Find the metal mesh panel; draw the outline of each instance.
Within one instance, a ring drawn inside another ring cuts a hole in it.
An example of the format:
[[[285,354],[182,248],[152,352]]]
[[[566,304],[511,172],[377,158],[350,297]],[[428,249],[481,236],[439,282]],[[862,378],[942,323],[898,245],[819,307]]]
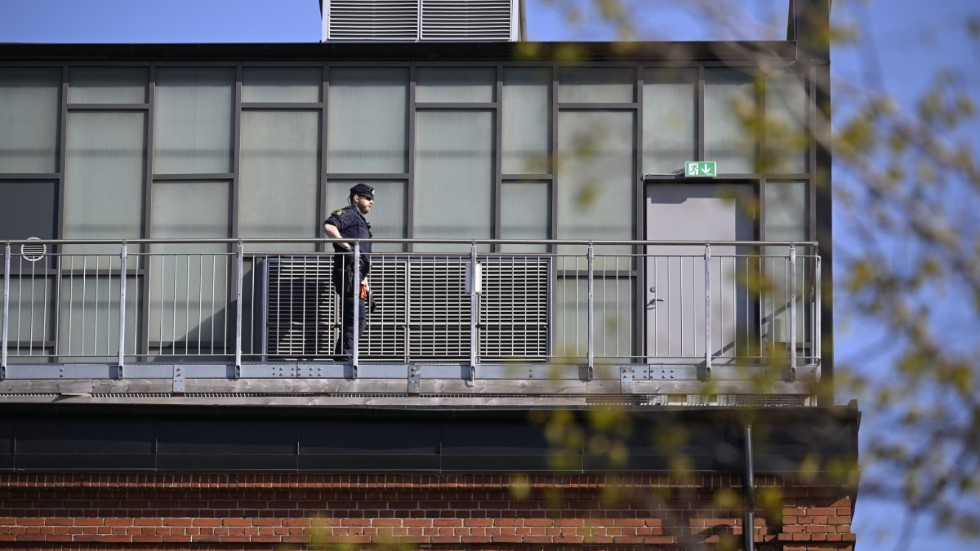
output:
[[[409,342],[409,354],[417,359],[461,359],[470,357],[470,297],[465,291],[465,262],[461,257],[442,257],[422,260],[411,264],[408,271],[410,283],[408,314],[411,336]]]
[[[370,280],[372,289],[371,298],[376,304],[375,310],[369,314],[367,329],[361,347],[361,356],[370,359],[402,359],[406,357],[407,321],[407,280],[406,276],[407,264],[405,258],[389,257],[380,257],[373,254]]]
[[[480,314],[481,331],[480,354],[483,359],[532,358],[545,358],[548,353],[548,322],[549,266],[546,260],[534,258],[497,259],[486,263],[483,268],[484,282]]]
[[[332,356],[339,325],[337,301],[330,279],[332,257],[285,256],[267,259],[268,269],[266,292],[267,315],[266,319],[267,341],[267,352],[271,357],[286,358],[314,358]]]
[[[368,360],[398,359],[411,360],[464,360],[469,358],[472,299],[466,291],[466,268],[469,256],[444,256],[372,255],[372,298],[377,307],[369,316],[360,356]],[[282,256],[268,259],[266,291],[266,346],[269,359],[331,359],[340,327],[339,304],[330,280],[332,255],[316,256]],[[483,264],[483,292],[480,298],[480,355],[482,359],[546,358],[548,353],[549,262],[545,259],[517,257],[486,259]]]

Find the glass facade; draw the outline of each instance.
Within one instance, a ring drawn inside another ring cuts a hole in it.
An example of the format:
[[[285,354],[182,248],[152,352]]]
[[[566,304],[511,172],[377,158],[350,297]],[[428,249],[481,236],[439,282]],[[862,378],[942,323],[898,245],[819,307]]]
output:
[[[681,68],[638,63],[596,67],[510,61],[451,66],[406,62],[375,64],[309,62],[303,65],[228,61],[216,63],[28,66],[0,66],[0,208],[10,212],[12,201],[28,206],[43,228],[31,231],[41,238],[94,239],[181,238],[318,238],[327,213],[344,205],[350,185],[367,181],[379,191],[370,220],[377,238],[572,240],[646,240],[641,202],[650,178],[672,179],[688,160],[716,160],[721,175],[758,185],[762,211],[757,234],[768,240],[811,239],[813,179],[809,145],[803,138],[809,119],[806,74],[797,70],[765,74],[693,62]],[[148,308],[139,342],[172,346],[187,339],[205,343],[225,338],[226,312],[215,306],[225,293],[227,244],[201,248],[215,262],[192,268],[223,282],[214,290],[167,280],[165,264],[143,266],[152,275],[131,274],[133,316]],[[609,356],[626,356],[637,345],[619,331],[634,319],[621,307],[639,288],[629,245],[617,245],[604,251],[621,259],[595,267],[606,272],[598,299],[621,306],[601,327]],[[59,289],[61,304],[45,322],[59,327],[61,344],[81,351],[86,319],[70,309],[85,306],[69,276]],[[555,270],[556,308],[580,309],[582,300],[574,270]],[[484,245],[481,250],[511,253],[549,252],[572,258],[585,254],[585,245]],[[188,297],[174,319],[163,319],[152,311],[153,296],[168,292]],[[117,257],[98,267],[114,274],[90,292],[111,292],[119,281]],[[313,241],[299,245],[267,244],[269,252],[324,250]],[[24,239],[20,225],[0,224],[1,238]],[[458,246],[417,245],[414,250],[466,252]],[[100,357],[117,353],[109,347],[81,353]],[[751,125],[750,115],[764,112],[767,124]],[[406,246],[380,244],[379,251],[402,251]],[[578,335],[583,327],[571,324],[558,329]],[[118,257],[118,246],[109,246],[104,252]],[[74,258],[76,270],[91,260]]]

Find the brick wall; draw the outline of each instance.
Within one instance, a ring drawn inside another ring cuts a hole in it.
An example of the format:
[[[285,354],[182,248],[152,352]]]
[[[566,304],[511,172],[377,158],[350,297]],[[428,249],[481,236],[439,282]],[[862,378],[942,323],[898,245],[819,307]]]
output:
[[[683,480],[666,476],[639,475],[610,478],[599,475],[518,475],[322,474],[0,474],[0,549],[296,549],[310,543],[366,545],[375,548],[404,543],[404,548],[465,549],[557,549],[566,546],[590,546],[603,549],[704,549],[735,549],[741,547],[742,519],[739,477],[722,475],[699,476]],[[757,479],[756,548],[765,551],[853,550],[851,496],[840,488],[762,477]]]

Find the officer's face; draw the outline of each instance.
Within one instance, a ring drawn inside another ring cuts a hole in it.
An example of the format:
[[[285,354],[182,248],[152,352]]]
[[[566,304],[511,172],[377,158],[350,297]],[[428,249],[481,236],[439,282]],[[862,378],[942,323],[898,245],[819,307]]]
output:
[[[366,214],[370,212],[370,211],[373,206],[374,198],[365,196],[355,195],[354,204],[362,214]]]

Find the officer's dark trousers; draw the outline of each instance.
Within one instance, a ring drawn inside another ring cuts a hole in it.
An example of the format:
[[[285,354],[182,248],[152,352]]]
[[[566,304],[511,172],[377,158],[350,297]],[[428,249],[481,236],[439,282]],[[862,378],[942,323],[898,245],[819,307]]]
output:
[[[340,301],[342,312],[342,332],[336,343],[335,352],[339,359],[347,361],[351,360],[353,355],[354,325],[354,314],[355,302],[358,309],[358,326],[359,350],[364,351],[363,339],[367,323],[367,316],[366,301],[359,298],[355,299],[346,287]]]

